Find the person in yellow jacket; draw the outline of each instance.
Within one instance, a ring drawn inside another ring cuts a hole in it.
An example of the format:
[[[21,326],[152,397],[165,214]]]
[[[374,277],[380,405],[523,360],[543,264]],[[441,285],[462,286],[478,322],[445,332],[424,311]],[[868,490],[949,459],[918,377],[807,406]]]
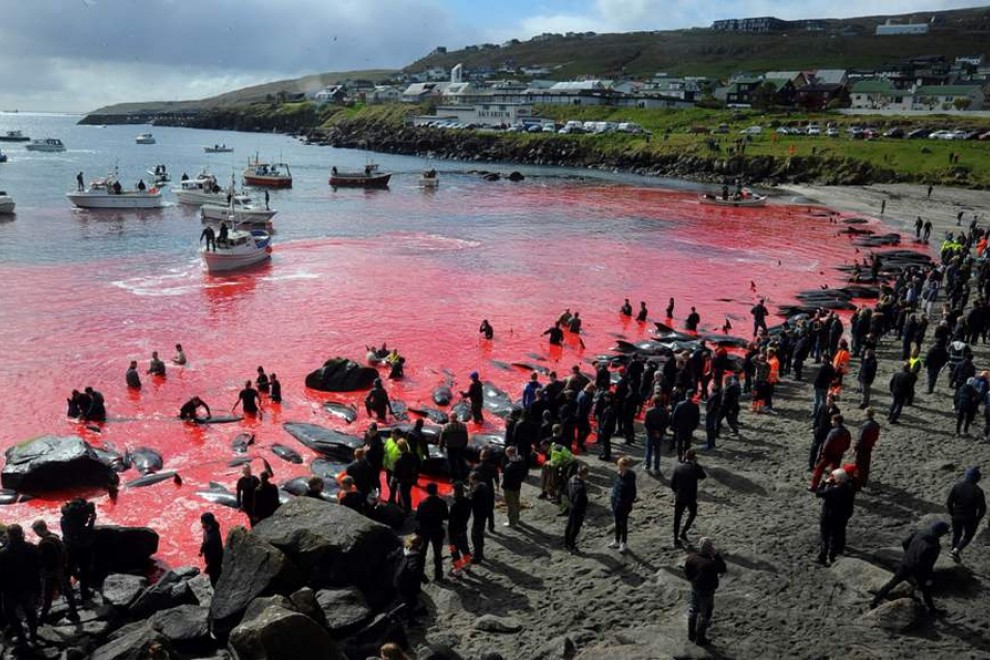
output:
[[[389,491],[388,503],[395,503],[398,495],[398,485],[395,480],[394,475],[395,466],[401,452],[398,443],[402,433],[397,429],[392,431],[384,446],[384,450],[383,467],[386,473],[386,481],[388,485]]]

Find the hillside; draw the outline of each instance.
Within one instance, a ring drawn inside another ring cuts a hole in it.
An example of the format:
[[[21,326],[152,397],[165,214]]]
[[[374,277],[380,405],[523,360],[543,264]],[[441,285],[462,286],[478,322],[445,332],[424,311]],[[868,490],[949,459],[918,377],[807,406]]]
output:
[[[824,29],[820,31],[797,30],[765,34],[722,32],[698,28],[686,30],[559,37],[508,45],[432,54],[409,65],[404,71],[411,72],[430,67],[449,68],[461,62],[467,68],[489,67],[495,70],[507,62],[517,66],[544,66],[554,69],[549,78],[564,79],[583,74],[609,76],[623,74],[631,76],[649,76],[661,71],[674,75],[692,74],[723,78],[737,71],[798,70],[813,68],[854,68],[878,66],[914,56],[937,54],[952,57],[984,53],[990,36],[990,6],[975,9],[818,21]],[[929,35],[881,37],[874,36],[875,26],[889,18],[899,22],[928,22],[933,16],[937,19]]]
[[[377,82],[388,78],[397,72],[390,70],[360,70],[362,71],[334,72],[309,75],[301,78],[283,80],[251,86],[204,99],[183,101],[153,101],[116,104],[100,108],[88,114],[101,115],[148,113],[177,113],[226,108],[264,101],[270,96],[276,96],[281,92],[288,94],[294,94],[318,91],[324,87],[345,80],[363,79]]]

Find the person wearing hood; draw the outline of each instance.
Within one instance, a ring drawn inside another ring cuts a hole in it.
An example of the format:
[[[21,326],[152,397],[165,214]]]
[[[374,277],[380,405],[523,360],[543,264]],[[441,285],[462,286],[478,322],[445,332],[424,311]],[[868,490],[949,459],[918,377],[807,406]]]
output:
[[[482,412],[483,412],[484,395],[483,388],[478,372],[471,372],[470,377],[470,384],[467,391],[461,393],[462,397],[466,397],[470,402],[472,419],[475,424],[482,424],[484,421]]]
[[[921,592],[926,606],[933,615],[940,612],[933,602],[931,592],[933,569],[941,551],[940,538],[948,533],[950,528],[947,522],[939,520],[929,527],[917,530],[902,542],[904,553],[900,565],[891,579],[877,591],[869,609],[875,609],[897,585],[904,581],[912,578]]]
[[[976,414],[981,397],[977,388],[977,379],[974,377],[969,377],[956,391],[955,395],[956,421],[956,428],[955,435],[968,436],[970,426]]]
[[[704,536],[700,541],[699,551],[690,553],[685,562],[685,574],[692,586],[688,622],[688,639],[703,647],[708,644],[706,633],[711,621],[714,607],[714,595],[719,585],[719,576],[725,574],[727,570],[726,564],[715,547],[713,540]]]
[[[380,378],[374,381],[372,390],[368,394],[365,399],[365,403],[366,411],[369,417],[374,414],[379,421],[385,421],[387,412],[391,409],[388,395],[383,386]]]
[[[404,538],[394,582],[394,586],[406,607],[406,614],[409,624],[415,624],[422,586],[427,580],[425,573],[425,559],[423,551],[423,539],[415,533]]]
[[[981,478],[981,472],[979,466],[973,466],[966,470],[964,478],[953,486],[948,497],[946,506],[952,521],[952,543],[951,556],[956,562],[960,561],[960,553],[970,542],[973,538],[980,522],[985,515],[987,509],[985,495],[981,488],[977,485]]]
[[[855,491],[847,473],[842,469],[835,469],[817,491],[817,496],[823,500],[820,521],[820,544],[817,562],[826,566],[835,561],[836,555],[844,553],[846,538],[846,528],[854,509]]]
[[[205,566],[205,571],[213,587],[215,588],[220,576],[223,558],[223,542],[219,523],[211,512],[202,513],[200,520],[203,532],[203,540],[199,554],[204,558]]]

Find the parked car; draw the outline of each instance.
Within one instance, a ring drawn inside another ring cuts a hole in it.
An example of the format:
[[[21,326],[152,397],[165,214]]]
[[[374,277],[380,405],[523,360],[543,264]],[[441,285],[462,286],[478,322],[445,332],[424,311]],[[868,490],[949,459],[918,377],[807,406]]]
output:
[[[977,138],[977,139],[983,141],[990,140],[990,131],[980,134]]]
[[[837,127],[832,126],[827,128],[825,133],[827,137],[835,138],[839,138],[840,133]]]
[[[716,128],[712,132],[720,134],[728,134],[730,131],[729,125],[726,123],[722,123]]]
[[[906,139],[914,139],[927,138],[931,132],[930,129],[919,128],[911,131],[906,134]]]
[[[904,130],[898,127],[888,128],[883,134],[883,137],[890,138],[904,138],[905,134]]]
[[[809,124],[806,129],[806,134],[810,136],[820,136],[822,132],[821,127],[817,124]]]
[[[745,135],[757,135],[762,134],[763,130],[762,126],[756,125],[740,130],[740,134]]]
[[[863,130],[863,138],[867,140],[874,140],[880,136],[878,131],[872,128],[867,128]]]
[[[620,122],[617,126],[617,130],[620,132],[637,134],[644,133],[644,129],[638,123],[630,122]]]

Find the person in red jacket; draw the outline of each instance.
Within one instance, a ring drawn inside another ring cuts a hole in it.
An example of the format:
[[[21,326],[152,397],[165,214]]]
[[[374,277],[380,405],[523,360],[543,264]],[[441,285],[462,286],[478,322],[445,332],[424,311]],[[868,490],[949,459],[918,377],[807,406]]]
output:
[[[820,481],[826,469],[831,470],[838,468],[842,461],[844,455],[851,445],[851,434],[843,423],[843,417],[840,413],[832,417],[832,427],[823,444],[819,454],[818,460],[814,468],[811,485],[809,491],[817,491]]]

